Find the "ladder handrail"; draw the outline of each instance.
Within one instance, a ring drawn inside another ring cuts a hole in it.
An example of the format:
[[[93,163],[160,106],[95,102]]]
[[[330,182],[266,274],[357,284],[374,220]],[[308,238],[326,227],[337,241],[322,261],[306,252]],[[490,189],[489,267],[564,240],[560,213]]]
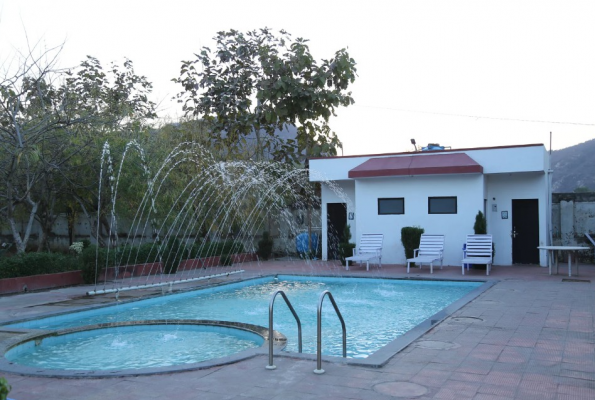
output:
[[[329,295],[328,296],[342,325],[343,343],[343,357],[346,358],[346,328],[344,320],[332,295],[329,290],[324,290],[319,299],[317,314],[317,369],[313,371],[318,374],[324,373],[324,371],[321,367],[322,360],[321,347],[322,325],[321,321],[322,315],[322,306],[325,296]]]
[[[298,352],[302,354],[302,337],[301,322],[297,314],[286,295],[282,290],[277,290],[272,296],[270,300],[269,307],[269,364],[265,367],[268,369],[275,369],[276,367],[273,363],[273,345],[274,339],[273,320],[274,302],[277,295],[281,294],[291,312],[296,320],[298,328]]]

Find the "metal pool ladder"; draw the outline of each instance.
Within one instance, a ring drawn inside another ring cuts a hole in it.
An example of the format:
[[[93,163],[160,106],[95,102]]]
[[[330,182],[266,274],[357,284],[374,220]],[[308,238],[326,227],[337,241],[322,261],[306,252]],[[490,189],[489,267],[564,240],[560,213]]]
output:
[[[319,300],[317,314],[317,368],[313,372],[317,374],[323,374],[325,371],[321,367],[322,360],[321,343],[321,328],[322,308],[323,300],[327,294],[340,320],[342,326],[343,342],[343,357],[346,358],[346,329],[344,320],[332,295],[330,291],[326,290],[321,294]],[[301,346],[300,351],[301,353]]]
[[[301,323],[299,318],[293,307],[285,294],[282,290],[277,290],[272,296],[270,301],[269,308],[269,363],[266,367],[266,369],[272,370],[277,368],[273,363],[273,345],[274,340],[273,319],[273,314],[274,302],[277,295],[281,294],[286,303],[293,315],[296,320],[298,329],[298,349],[299,353],[302,353],[302,336]]]

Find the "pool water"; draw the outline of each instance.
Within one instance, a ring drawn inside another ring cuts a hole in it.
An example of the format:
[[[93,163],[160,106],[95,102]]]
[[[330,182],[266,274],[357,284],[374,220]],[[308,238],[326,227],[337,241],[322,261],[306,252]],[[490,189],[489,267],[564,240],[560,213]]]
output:
[[[10,325],[16,327],[39,329],[57,329],[110,322],[163,319],[193,319],[235,321],[268,327],[269,302],[273,291],[283,290],[291,302],[301,320],[303,336],[303,353],[316,353],[316,330],[317,308],[320,295],[324,290],[330,290],[345,320],[347,332],[347,356],[353,358],[365,358],[390,342],[481,285],[481,282],[420,281],[359,278],[322,278],[287,276],[279,276],[278,279],[265,278],[125,304]],[[342,334],[341,325],[330,302],[326,299],[323,306],[322,341],[322,351],[324,355],[342,356]],[[274,328],[288,337],[286,351],[297,351],[297,329],[295,319],[279,295],[275,301],[274,318]]]
[[[196,325],[139,325],[131,326],[99,329],[74,333],[56,337],[48,337],[40,341],[31,341],[10,350],[5,354],[6,358],[19,364],[39,368],[66,370],[115,370],[163,367],[193,363],[224,357],[244,350],[261,346],[264,342],[263,338],[253,333],[214,326]]]

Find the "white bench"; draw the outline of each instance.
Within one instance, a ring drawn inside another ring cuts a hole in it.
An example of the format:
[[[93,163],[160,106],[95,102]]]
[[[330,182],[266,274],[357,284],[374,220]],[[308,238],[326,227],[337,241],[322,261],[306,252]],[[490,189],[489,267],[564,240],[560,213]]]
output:
[[[490,234],[475,234],[473,235],[467,235],[465,255],[462,261],[462,274],[465,275],[465,264],[469,265],[472,264],[486,264],[486,275],[489,275],[492,263],[493,248],[492,235]]]
[[[433,262],[440,260],[440,270],[443,266],[443,263],[444,235],[432,234],[422,234],[420,240],[419,248],[414,250],[414,257],[407,260],[407,273],[410,273],[410,263],[415,263],[419,264],[419,268],[421,269],[422,264],[429,264],[431,275],[433,272]]]
[[[349,270],[349,261],[360,262],[366,262],[366,268],[369,272],[369,261],[376,259],[378,260],[379,269],[381,267],[381,263],[383,239],[383,234],[362,234],[358,245],[353,250],[353,256],[345,258],[346,262],[346,270]]]

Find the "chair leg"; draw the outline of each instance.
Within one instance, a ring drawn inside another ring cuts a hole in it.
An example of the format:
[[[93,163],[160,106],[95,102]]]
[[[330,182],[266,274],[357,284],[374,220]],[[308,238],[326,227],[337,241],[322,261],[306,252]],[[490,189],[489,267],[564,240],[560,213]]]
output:
[[[407,262],[407,273],[411,272],[410,271],[410,262]]]
[[[463,262],[462,267],[462,275],[465,275],[465,265]]]
[[[345,260],[346,264],[346,270],[349,270],[349,260]]]
[[[433,262],[430,262],[430,269],[432,275],[433,273]]]
[[[369,261],[366,262],[366,268],[368,272],[369,270]]]

